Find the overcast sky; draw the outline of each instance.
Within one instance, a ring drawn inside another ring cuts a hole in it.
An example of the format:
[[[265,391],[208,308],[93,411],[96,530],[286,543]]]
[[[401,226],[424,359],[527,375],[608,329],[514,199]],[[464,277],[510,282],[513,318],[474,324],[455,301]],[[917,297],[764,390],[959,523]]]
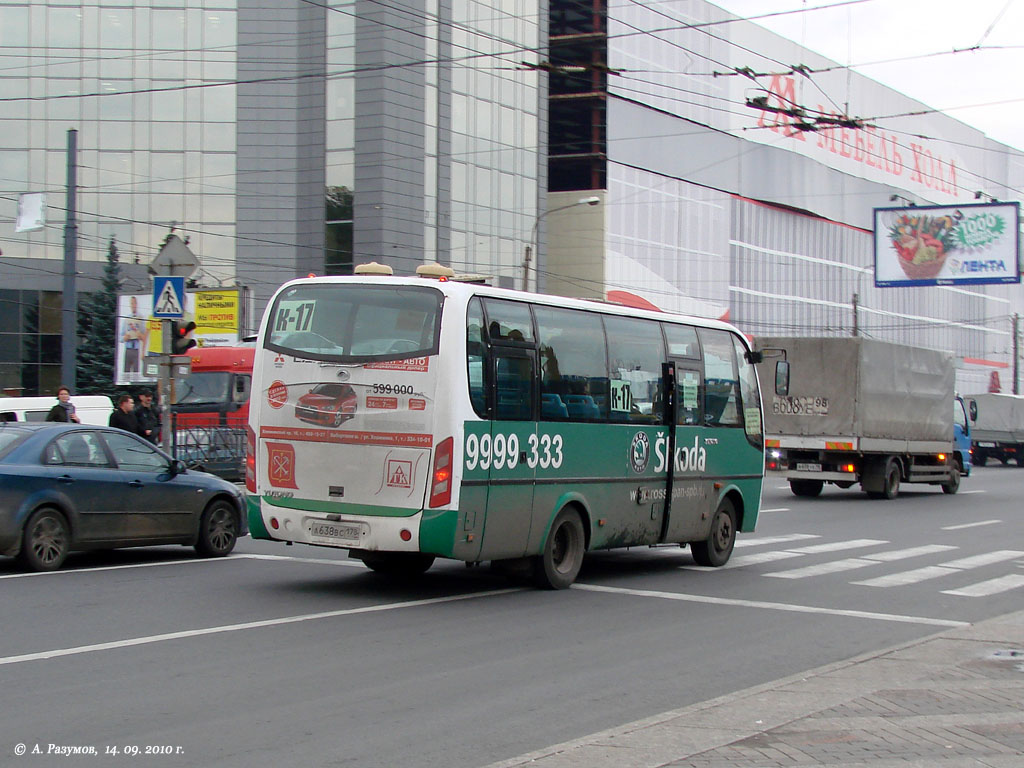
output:
[[[714,4],[738,16],[747,17],[773,12],[839,4],[835,7],[763,19],[754,22],[844,65],[854,63],[857,71],[985,132],[991,138],[1024,150],[1024,0],[871,0],[843,5],[842,0],[711,0]],[[981,45],[981,50],[872,65],[865,63],[970,48]],[[1003,102],[991,106],[956,109],[956,107]]]

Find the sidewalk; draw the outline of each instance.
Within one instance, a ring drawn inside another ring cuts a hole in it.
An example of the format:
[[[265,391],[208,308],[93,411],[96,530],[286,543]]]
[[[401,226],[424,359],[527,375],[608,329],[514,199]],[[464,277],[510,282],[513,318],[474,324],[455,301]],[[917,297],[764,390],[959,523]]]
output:
[[[662,765],[683,768],[776,768],[824,766],[839,768],[1015,768],[1024,767],[1024,615],[1022,611],[830,665],[498,763],[487,768],[567,768],[654,768]]]

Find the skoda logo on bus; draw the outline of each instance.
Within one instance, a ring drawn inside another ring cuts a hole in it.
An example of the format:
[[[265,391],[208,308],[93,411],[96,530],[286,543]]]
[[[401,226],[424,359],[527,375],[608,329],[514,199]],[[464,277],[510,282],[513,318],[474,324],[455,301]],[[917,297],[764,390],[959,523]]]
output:
[[[639,474],[644,472],[647,468],[650,456],[650,442],[646,433],[638,431],[632,440],[630,452],[630,463],[633,471]]]

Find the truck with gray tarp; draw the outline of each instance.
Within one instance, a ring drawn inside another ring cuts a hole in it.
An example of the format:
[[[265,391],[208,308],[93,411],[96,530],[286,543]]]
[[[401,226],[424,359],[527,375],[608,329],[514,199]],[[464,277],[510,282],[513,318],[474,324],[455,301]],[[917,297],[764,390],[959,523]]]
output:
[[[1014,458],[1018,466],[1024,466],[1024,396],[998,393],[988,393],[965,396],[971,421],[973,458],[975,464],[982,467],[991,458],[1005,465]]]
[[[902,482],[940,485],[947,494],[958,491],[961,473],[969,472],[970,465],[954,448],[955,369],[951,353],[901,345],[858,337],[762,337],[754,339],[754,348],[764,356],[757,366],[761,382],[776,382],[774,395],[770,386],[764,387],[764,426],[767,473],[787,478],[794,495],[811,497],[819,495],[826,482],[846,489],[857,483],[872,497],[894,499]]]

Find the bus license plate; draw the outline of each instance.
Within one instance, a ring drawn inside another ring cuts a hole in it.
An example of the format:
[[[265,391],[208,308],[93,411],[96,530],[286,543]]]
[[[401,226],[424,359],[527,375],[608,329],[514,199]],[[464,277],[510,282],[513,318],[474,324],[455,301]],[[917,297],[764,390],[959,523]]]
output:
[[[330,543],[343,543],[358,544],[360,540],[361,527],[357,525],[320,521],[310,522],[309,532],[312,539],[324,541]]]
[[[822,471],[822,467],[820,463],[796,463],[796,471],[807,471],[818,472]]]

